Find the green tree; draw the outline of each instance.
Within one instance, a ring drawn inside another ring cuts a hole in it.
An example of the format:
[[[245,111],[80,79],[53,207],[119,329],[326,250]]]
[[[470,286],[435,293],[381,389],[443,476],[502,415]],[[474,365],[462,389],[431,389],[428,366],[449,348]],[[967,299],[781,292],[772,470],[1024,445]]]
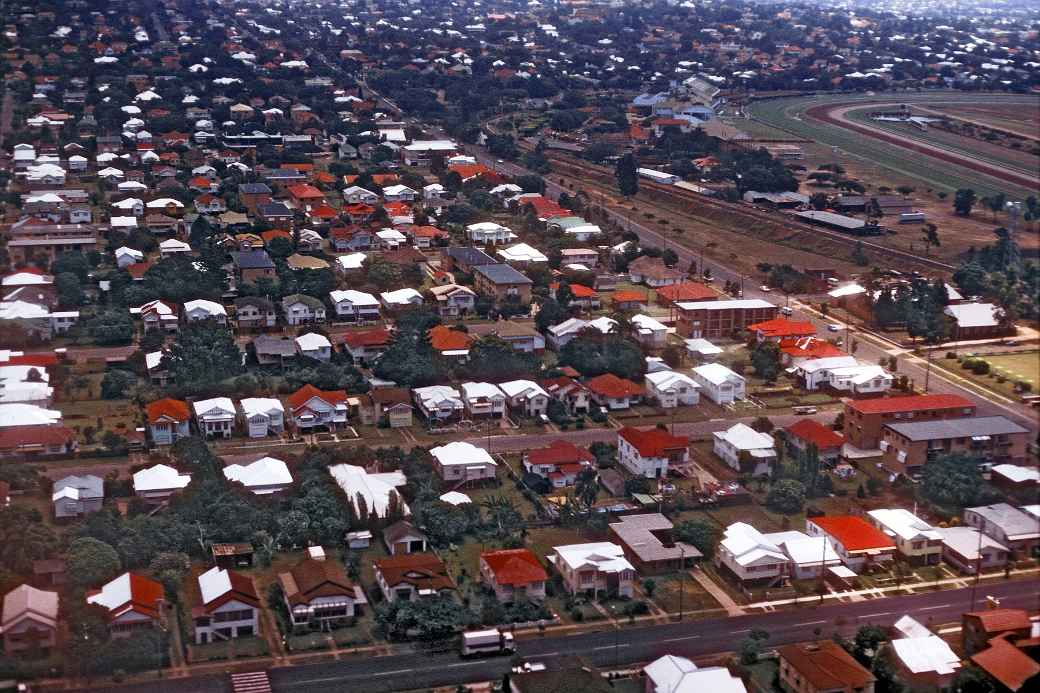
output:
[[[556,325],[568,319],[569,315],[567,311],[554,299],[550,298],[545,298],[538,304],[539,308],[535,318],[535,324],[537,329],[544,333],[548,328]]]
[[[751,363],[756,375],[767,381],[775,380],[781,369],[781,356],[778,344],[771,340],[765,340],[756,344],[751,354]]]
[[[113,369],[106,372],[101,382],[100,390],[102,399],[121,399],[127,397],[131,388],[137,383],[137,377],[129,371],[120,369]]]
[[[766,498],[766,504],[771,510],[788,515],[793,515],[801,512],[804,506],[806,495],[806,489],[802,482],[791,479],[782,479],[771,486]]]
[[[977,198],[975,191],[972,189],[962,189],[957,190],[954,197],[953,206],[957,214],[964,216],[969,216],[976,202]]]
[[[89,333],[98,345],[106,346],[127,344],[132,340],[134,333],[134,325],[128,311],[119,309],[111,309],[98,314],[89,322],[87,328]]]
[[[560,365],[570,365],[586,376],[590,377],[609,372],[623,378],[639,378],[645,373],[646,363],[642,351],[635,343],[623,336],[614,334],[604,335],[595,329],[583,331],[563,347],[560,354]]]
[[[241,373],[243,369],[241,353],[230,332],[224,327],[213,321],[205,320],[191,323],[180,330],[164,361],[171,378],[177,386],[192,394],[202,393],[219,387],[220,383]]]
[[[708,521],[698,520],[687,520],[677,524],[674,529],[676,538],[697,548],[704,556],[706,560],[713,557],[717,545],[721,537],[721,532],[717,525]]]
[[[971,665],[963,668],[958,672],[953,682],[952,689],[958,693],[995,693],[996,689],[987,673],[977,666]],[[1033,676],[1034,684],[1040,684],[1040,677]],[[1027,683],[1021,690],[1031,689]]]
[[[1000,494],[983,480],[979,465],[981,460],[975,457],[957,453],[939,456],[924,465],[919,491],[923,498],[946,509],[955,510],[994,502],[1000,498]]]
[[[639,186],[637,166],[634,156],[630,153],[627,153],[620,158],[616,166],[615,174],[619,191],[623,196],[628,197],[634,196],[638,192]]]
[[[921,230],[923,240],[925,244],[926,255],[929,248],[934,247],[938,248],[941,244],[938,234],[938,227],[933,223],[927,223]]]
[[[63,272],[55,276],[54,285],[58,295],[59,304],[63,307],[72,308],[80,306],[83,302],[84,297],[80,279],[74,274],[70,272]]]
[[[123,567],[118,552],[110,545],[100,540],[88,537],[82,537],[70,542],[66,555],[66,570],[70,580],[76,585],[84,587],[92,586],[97,587],[116,576]]]
[[[22,506],[13,505],[5,508],[0,508],[0,566],[19,574],[26,575],[32,572],[33,561],[51,557],[58,547],[58,538],[50,528],[43,523],[43,519],[38,511]]]

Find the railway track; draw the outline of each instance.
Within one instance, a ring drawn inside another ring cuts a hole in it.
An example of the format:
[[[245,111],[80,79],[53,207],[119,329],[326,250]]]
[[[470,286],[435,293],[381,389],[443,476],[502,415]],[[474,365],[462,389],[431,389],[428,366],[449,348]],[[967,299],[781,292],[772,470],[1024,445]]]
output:
[[[953,265],[876,243],[866,239],[852,236],[804,223],[788,217],[779,220],[776,214],[757,210],[742,203],[721,202],[697,193],[641,179],[639,191],[646,191],[649,197],[669,203],[671,213],[702,223],[723,225],[734,229],[734,221],[742,229],[764,228],[779,231],[797,230],[822,236],[852,250],[859,244],[880,260],[899,261],[903,266],[934,271],[951,272],[955,269]],[[553,162],[554,172],[562,173],[597,189],[599,193],[611,198],[616,197],[614,173],[602,167],[555,152],[548,152],[547,157]],[[697,208],[699,213],[694,215],[683,208]]]

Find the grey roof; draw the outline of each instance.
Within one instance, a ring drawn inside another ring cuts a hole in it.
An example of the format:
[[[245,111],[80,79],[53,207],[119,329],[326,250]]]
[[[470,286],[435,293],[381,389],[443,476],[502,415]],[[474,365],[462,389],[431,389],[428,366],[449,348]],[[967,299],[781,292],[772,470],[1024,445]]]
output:
[[[86,475],[80,476],[72,475],[63,478],[55,482],[53,488],[54,493],[70,487],[78,490],[80,499],[100,498],[104,498],[104,483],[102,478],[94,475]]]
[[[276,355],[291,356],[296,353],[295,344],[293,340],[269,335],[259,335],[253,341],[253,346],[258,354],[269,354]]]
[[[475,267],[474,271],[486,277],[492,282],[496,284],[533,284],[532,280],[509,265],[500,263]]]
[[[265,297],[255,296],[248,296],[234,299],[234,304],[236,308],[242,308],[248,306],[254,306],[262,311],[269,312],[274,311],[274,303]]]
[[[982,417],[887,424],[888,428],[912,441],[951,439],[973,436],[985,436],[1026,433],[1027,429],[1002,416]]]
[[[272,192],[271,188],[266,184],[262,183],[243,183],[238,186],[238,192],[241,194],[271,194]]]
[[[320,300],[309,295],[296,293],[282,298],[282,306],[288,306],[297,302],[302,303],[313,310],[320,310],[325,308],[324,303]]]
[[[240,269],[272,269],[276,267],[266,251],[261,249],[253,249],[255,250],[243,251],[233,253],[233,258],[236,266]]]
[[[830,212],[814,210],[795,212],[795,215],[809,220],[849,229],[859,229],[865,227],[866,223],[862,220],[837,214]]]
[[[1006,503],[993,504],[965,509],[965,513],[973,513],[985,519],[986,523],[998,527],[1009,541],[1019,539],[1040,536],[1040,522],[1025,512]]]
[[[272,202],[259,205],[258,210],[262,216],[292,216],[292,210],[291,210],[281,202]]]
[[[704,556],[696,547],[682,542],[677,542],[667,545],[654,533],[673,529],[673,523],[666,517],[659,513],[622,516],[620,522],[609,524],[610,528],[627,547],[643,562],[647,562],[678,559],[682,557],[689,558],[700,558]]]
[[[473,247],[451,247],[446,250],[447,255],[453,259],[472,266],[494,264],[498,262],[480,249]]]

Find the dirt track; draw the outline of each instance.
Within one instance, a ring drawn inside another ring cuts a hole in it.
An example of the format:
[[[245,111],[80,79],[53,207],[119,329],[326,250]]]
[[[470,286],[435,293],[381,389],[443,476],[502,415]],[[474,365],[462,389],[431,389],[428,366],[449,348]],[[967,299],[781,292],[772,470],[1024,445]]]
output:
[[[981,160],[951,152],[938,147],[916,141],[908,137],[903,137],[869,126],[849,121],[845,115],[849,110],[863,108],[863,103],[847,104],[832,104],[809,107],[804,114],[809,118],[891,144],[928,157],[963,167],[989,176],[993,178],[1031,189],[1040,188],[1040,178],[1017,173]],[[889,104],[870,104],[879,108],[901,105],[897,103]]]

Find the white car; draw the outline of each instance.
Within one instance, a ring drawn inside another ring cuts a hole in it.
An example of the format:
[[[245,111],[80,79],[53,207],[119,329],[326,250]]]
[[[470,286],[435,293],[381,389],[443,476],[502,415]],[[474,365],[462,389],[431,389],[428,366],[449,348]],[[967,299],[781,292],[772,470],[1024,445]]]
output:
[[[759,287],[762,292],[766,292],[767,293],[771,292],[771,288],[767,285],[763,285]]]
[[[831,332],[838,332],[844,329],[843,325],[835,323],[831,323],[833,324],[828,324],[827,329]]]
[[[780,313],[785,316],[790,316],[793,314],[793,310],[789,307],[785,306],[780,308]]]

